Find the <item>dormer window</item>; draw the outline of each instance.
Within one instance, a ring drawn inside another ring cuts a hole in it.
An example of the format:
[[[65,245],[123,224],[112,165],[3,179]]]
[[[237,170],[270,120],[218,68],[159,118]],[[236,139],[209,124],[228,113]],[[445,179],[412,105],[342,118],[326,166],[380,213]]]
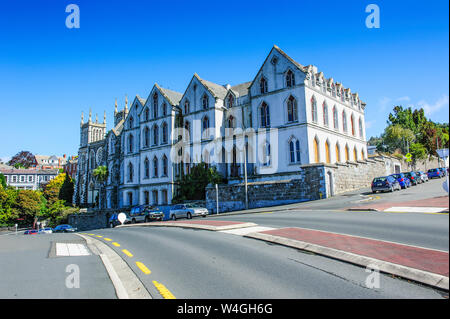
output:
[[[153,96],[153,118],[157,118],[158,114],[158,95],[155,91],[155,94]]]
[[[286,85],[287,87],[291,87],[295,86],[295,78],[294,74],[291,70],[287,70],[289,71],[286,74]]]
[[[268,85],[267,80],[263,77],[261,77],[260,82],[260,93],[262,94],[267,93],[268,89]]]
[[[232,94],[230,94],[227,99],[228,108],[232,108],[234,105],[234,98]]]
[[[185,100],[184,107],[184,113],[187,114],[190,112],[190,105],[188,100]]]
[[[273,56],[271,60],[271,62],[274,66],[275,65],[278,63],[278,58],[275,56]]]

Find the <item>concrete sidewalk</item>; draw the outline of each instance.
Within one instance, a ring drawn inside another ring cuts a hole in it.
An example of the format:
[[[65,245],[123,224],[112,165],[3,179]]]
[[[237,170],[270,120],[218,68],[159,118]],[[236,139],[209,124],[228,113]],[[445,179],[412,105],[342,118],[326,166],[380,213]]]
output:
[[[448,252],[390,242],[360,237],[300,228],[282,228],[271,230],[246,234],[245,237],[253,238],[296,248],[341,260],[362,266],[371,268],[376,267],[382,272],[388,273],[419,282],[435,287],[447,290],[449,289],[449,256]]]

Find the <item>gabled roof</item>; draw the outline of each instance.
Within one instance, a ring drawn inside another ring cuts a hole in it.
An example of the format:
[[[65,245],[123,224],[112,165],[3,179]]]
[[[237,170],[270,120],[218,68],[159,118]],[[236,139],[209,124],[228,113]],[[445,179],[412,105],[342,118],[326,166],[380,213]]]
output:
[[[168,101],[172,106],[178,106],[183,94],[172,90],[160,87],[156,82],[155,85],[155,86]]]
[[[248,82],[247,82],[233,86],[232,86],[230,90],[233,92],[236,97],[240,97],[248,95],[248,90],[250,86],[253,83],[250,81]]]
[[[227,89],[223,86],[200,78],[196,72],[193,77],[196,77],[199,81],[199,82],[203,84],[208,91],[215,97],[223,100],[225,97],[227,93]]]
[[[117,136],[119,136],[121,133],[124,127],[124,124],[125,120],[126,119],[122,118],[113,129],[110,130]]]

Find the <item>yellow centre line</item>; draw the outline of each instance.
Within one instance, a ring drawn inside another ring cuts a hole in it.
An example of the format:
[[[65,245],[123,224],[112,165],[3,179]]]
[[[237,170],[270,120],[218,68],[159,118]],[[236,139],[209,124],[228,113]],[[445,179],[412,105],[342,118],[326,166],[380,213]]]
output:
[[[104,238],[105,241],[112,241],[112,239],[108,238]]]
[[[86,235],[94,236],[96,234],[88,234]]]
[[[147,275],[151,273],[151,272],[144,264],[140,262],[136,262],[136,264],[141,271],[145,274]]]
[[[261,214],[269,214],[274,212],[261,212]]]
[[[133,257],[133,253],[132,255],[128,250],[124,249],[123,248],[122,252],[129,257]]]
[[[163,298],[168,299],[176,299],[176,298],[163,284],[156,282],[158,281],[153,281],[153,283],[162,296]]]
[[[104,236],[98,235],[95,236],[101,238]]]
[[[111,244],[117,247],[120,247],[120,244],[116,242],[114,242]]]

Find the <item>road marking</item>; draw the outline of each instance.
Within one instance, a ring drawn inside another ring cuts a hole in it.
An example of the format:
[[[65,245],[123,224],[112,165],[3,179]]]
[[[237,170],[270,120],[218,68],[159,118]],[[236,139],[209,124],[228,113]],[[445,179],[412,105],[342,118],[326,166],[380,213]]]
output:
[[[122,252],[129,257],[133,257],[133,253],[132,255],[128,250],[124,249],[123,248]]]
[[[140,262],[136,262],[136,264],[141,271],[145,274],[147,275],[151,273],[151,272],[144,264]]]
[[[176,299],[176,298],[163,284],[156,282],[158,281],[153,281],[153,283],[162,296],[163,298],[168,299]]]
[[[407,212],[416,213],[437,213],[441,212],[445,210],[445,208],[439,207],[395,207],[395,206],[384,210],[384,212],[402,212],[409,213]]]
[[[244,236],[250,233],[256,232],[260,232],[270,230],[276,229],[275,228],[259,226],[254,226],[256,227],[248,227],[237,229],[227,230],[221,231],[219,232],[237,235]]]
[[[56,255],[59,256],[86,256],[90,255],[90,254],[85,245],[81,244],[71,243],[56,243]]]
[[[274,212],[272,212],[260,212],[260,214],[270,214]]]
[[[120,244],[116,242],[114,242],[111,244],[117,247],[120,247]]]
[[[94,236],[96,234],[88,234],[86,235]]]
[[[96,235],[96,237],[101,238],[104,236],[98,235]]]
[[[108,238],[104,238],[105,241],[112,241],[112,239]]]

